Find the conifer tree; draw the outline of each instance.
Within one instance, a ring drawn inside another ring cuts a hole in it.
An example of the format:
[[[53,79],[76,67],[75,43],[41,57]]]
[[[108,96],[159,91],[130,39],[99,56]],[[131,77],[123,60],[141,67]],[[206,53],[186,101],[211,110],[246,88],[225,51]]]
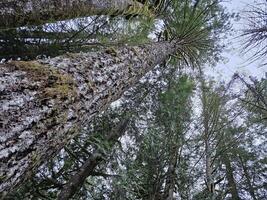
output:
[[[0,113],[1,121],[1,155],[0,160],[2,164],[0,170],[1,183],[0,192],[8,192],[32,174],[39,165],[45,161],[47,157],[53,156],[84,128],[84,124],[89,124],[94,116],[108,107],[110,103],[119,98],[124,91],[136,84],[139,79],[156,65],[162,63],[171,56],[181,59],[186,63],[195,63],[197,56],[208,55],[214,44],[211,26],[214,30],[222,28],[212,23],[212,14],[221,13],[220,9],[213,11],[214,6],[218,6],[217,1],[197,9],[191,9],[191,4],[182,4],[184,9],[184,15],[182,19],[174,24],[169,41],[153,42],[141,45],[116,47],[88,53],[68,54],[54,58],[27,62],[21,61],[16,61],[0,64],[0,79],[2,83],[0,90],[3,97],[0,102],[2,112]],[[179,10],[174,10],[173,15],[178,14]],[[173,22],[178,19],[174,17]]]
[[[60,21],[69,19],[88,16],[95,15],[139,15],[153,16],[151,15],[153,14],[149,11],[147,6],[140,3],[134,0],[85,0],[87,1],[79,0],[70,0],[33,0],[19,1],[21,0],[10,1],[0,0],[0,29],[4,29],[24,26],[33,25],[38,25],[50,22]]]

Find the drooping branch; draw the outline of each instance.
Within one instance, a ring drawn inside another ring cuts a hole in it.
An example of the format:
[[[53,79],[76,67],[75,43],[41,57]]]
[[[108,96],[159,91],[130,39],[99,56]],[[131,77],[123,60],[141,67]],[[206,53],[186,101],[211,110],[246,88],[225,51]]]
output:
[[[267,65],[264,58],[266,57],[267,53],[267,23],[266,19],[267,13],[267,1],[265,0],[261,0],[254,2],[253,6],[248,4],[246,7],[247,9],[242,13],[244,13],[242,17],[242,14],[241,17],[245,20],[246,26],[246,27],[242,32],[240,36],[244,42],[243,43],[243,52],[248,54],[249,55],[249,59],[252,63],[253,62],[257,60],[262,60],[261,66]]]

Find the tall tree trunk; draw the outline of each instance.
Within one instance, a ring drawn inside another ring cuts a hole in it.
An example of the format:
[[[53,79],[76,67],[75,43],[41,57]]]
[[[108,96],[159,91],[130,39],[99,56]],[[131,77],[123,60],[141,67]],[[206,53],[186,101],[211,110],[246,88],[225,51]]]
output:
[[[206,179],[208,190],[213,199],[214,194],[215,190],[214,186],[214,182],[212,174],[211,160],[211,156],[209,155],[211,155],[210,146],[208,140],[205,139],[205,167],[206,175]]]
[[[257,200],[257,198],[255,192],[255,191],[251,182],[251,179],[249,174],[248,169],[245,162],[244,162],[242,157],[240,155],[239,158],[241,165],[243,169],[247,184],[248,188],[248,190],[250,194],[253,199],[253,200]]]
[[[77,173],[76,173],[70,178],[69,182],[66,183],[58,196],[58,200],[65,200],[69,199],[80,189],[87,177],[93,173],[97,165],[105,159],[108,155],[104,154],[101,149],[96,149],[92,156],[90,156],[80,168]],[[118,126],[112,130],[110,135],[108,136],[106,140],[110,145],[111,146],[113,146],[118,139],[123,135],[126,130],[127,124],[128,126],[129,119],[124,119]],[[107,149],[108,152],[111,149]]]
[[[232,200],[240,200],[240,198],[238,194],[238,191],[236,186],[236,182],[234,178],[233,169],[229,158],[227,153],[224,153],[223,158],[224,164],[225,162],[226,170],[226,177],[228,182],[228,186],[231,194],[232,196]]]
[[[176,172],[177,156],[177,152],[173,152],[173,156],[170,158],[169,165],[167,172],[166,183],[164,194],[166,200],[173,200],[174,198],[175,186]]]
[[[109,104],[120,97],[122,93],[134,84],[146,73],[151,70],[154,66],[163,62],[172,54],[174,54],[181,45],[174,41],[170,43],[166,42],[154,43],[131,47],[121,47],[115,50],[111,48],[103,51],[89,53],[69,54],[51,59],[23,62],[12,62],[0,65],[0,163],[0,193],[4,191],[8,192],[26,178],[31,175],[40,164],[48,158],[52,156],[65,145],[89,123],[94,115],[105,109]]]
[[[148,7],[134,0],[0,0],[0,29],[24,26],[31,25],[38,25],[46,23],[60,20],[64,20],[73,18],[82,17],[93,15],[103,15],[134,14],[151,15],[148,9]]]
[[[171,121],[169,125],[171,127],[168,127],[166,131],[166,135],[171,139],[172,139],[171,143],[168,145],[169,147],[168,153],[169,152],[168,168],[166,174],[166,180],[164,192],[163,197],[164,195],[164,199],[169,200],[173,200],[174,198],[175,187],[176,171],[178,155],[179,148],[178,141],[176,141],[174,135],[175,135],[177,130],[175,130],[175,122]]]
[[[212,200],[215,198],[215,190],[214,179],[212,174],[212,170],[211,155],[210,134],[210,125],[211,127],[210,121],[212,117],[210,112],[209,114],[209,106],[211,106],[207,96],[206,90],[207,88],[205,82],[202,77],[201,82],[201,89],[202,95],[201,99],[203,108],[202,112],[203,128],[204,126],[203,134],[203,138],[205,146],[205,164],[206,182],[207,188],[210,196]]]

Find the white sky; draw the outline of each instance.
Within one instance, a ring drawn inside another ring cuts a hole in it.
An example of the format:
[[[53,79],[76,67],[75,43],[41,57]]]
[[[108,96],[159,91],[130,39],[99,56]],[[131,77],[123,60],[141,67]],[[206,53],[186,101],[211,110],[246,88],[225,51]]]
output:
[[[239,43],[241,39],[236,37],[238,36],[238,31],[244,27],[244,23],[240,21],[233,21],[234,35],[229,35],[225,43],[227,43],[227,48],[222,55],[226,58],[227,62],[223,63],[218,63],[216,67],[212,69],[209,67],[206,72],[209,75],[214,76],[218,80],[224,80],[228,81],[236,71],[237,72],[247,75],[260,77],[264,77],[267,71],[267,67],[259,67],[260,61],[251,63],[248,61],[249,55],[241,55],[241,47]],[[242,10],[246,8],[246,4],[253,4],[254,0],[247,0],[243,1],[235,0],[228,0],[222,4],[228,8],[230,12],[240,12],[242,15]]]

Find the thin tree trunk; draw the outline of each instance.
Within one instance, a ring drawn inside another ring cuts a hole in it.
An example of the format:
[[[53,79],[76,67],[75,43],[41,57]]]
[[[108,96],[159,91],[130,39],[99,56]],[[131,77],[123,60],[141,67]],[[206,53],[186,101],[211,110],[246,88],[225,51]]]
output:
[[[49,157],[53,156],[87,125],[95,115],[106,108],[112,102],[120,97],[124,91],[125,91],[138,81],[144,74],[151,70],[154,66],[163,62],[181,46],[174,41],[171,43],[166,42],[154,43],[132,47],[121,47],[115,50],[111,48],[103,51],[89,53],[69,54],[51,59],[23,62],[16,61],[0,65],[0,164],[0,192],[8,192],[26,178],[32,174],[39,165]]]
[[[166,200],[173,200],[174,198],[175,181],[176,175],[176,171],[175,173],[177,159],[176,154],[170,161],[169,167],[167,173],[166,183],[164,195],[166,198]]]
[[[210,106],[209,104],[204,80],[201,80],[202,94],[201,100],[203,105],[202,104],[203,108],[202,114],[204,130],[203,136],[205,147],[205,166],[206,180],[207,188],[209,192],[210,197],[213,199],[215,198],[215,188],[214,181],[212,173],[213,168],[212,170],[211,155],[210,136],[210,130],[209,123],[211,116],[209,112],[208,114],[208,106]]]
[[[231,163],[227,154],[226,152],[224,156],[223,154],[223,160],[226,166],[226,177],[228,182],[228,186],[230,190],[230,192],[232,196],[232,200],[240,200],[240,198],[238,194],[238,191],[236,186],[236,182],[234,178],[233,169],[231,165]]]
[[[98,149],[92,154],[94,155],[90,156],[80,168],[78,172],[76,173],[70,178],[69,182],[66,183],[58,196],[58,200],[66,200],[71,198],[81,187],[88,176],[93,174],[94,171],[97,165],[105,159],[108,155],[103,154],[102,150]],[[113,146],[120,136],[121,137],[124,133],[125,131],[129,121],[130,120],[126,119],[117,126],[119,127],[114,128],[111,133],[106,140],[110,145],[111,146]],[[108,151],[110,150],[109,148]]]
[[[214,196],[214,191],[215,191],[213,178],[212,175],[211,160],[210,153],[211,155],[210,150],[210,146],[208,141],[206,139],[205,141],[205,155],[206,159],[205,160],[206,174],[206,178],[208,189],[209,193],[210,191],[211,196]]]
[[[239,156],[240,162],[243,169],[247,184],[248,188],[248,190],[250,194],[253,199],[253,200],[257,200],[257,198],[255,192],[255,191],[252,185],[251,180],[246,164],[243,160],[241,156]]]
[[[0,0],[0,29],[3,29],[31,25],[38,25],[50,22],[88,16],[95,15],[105,15],[134,14],[138,14],[150,16],[151,14],[146,6],[134,0]]]
[[[177,140],[174,139],[175,134],[177,134],[175,128],[175,126],[173,122],[171,122],[170,125],[170,130],[171,134],[168,136],[173,139],[172,143],[170,145],[170,151],[169,164],[167,172],[166,182],[165,187],[164,196],[166,200],[172,200],[174,199],[174,195],[176,182],[175,182],[177,174],[176,173],[176,169],[177,165],[179,148],[180,146]]]

